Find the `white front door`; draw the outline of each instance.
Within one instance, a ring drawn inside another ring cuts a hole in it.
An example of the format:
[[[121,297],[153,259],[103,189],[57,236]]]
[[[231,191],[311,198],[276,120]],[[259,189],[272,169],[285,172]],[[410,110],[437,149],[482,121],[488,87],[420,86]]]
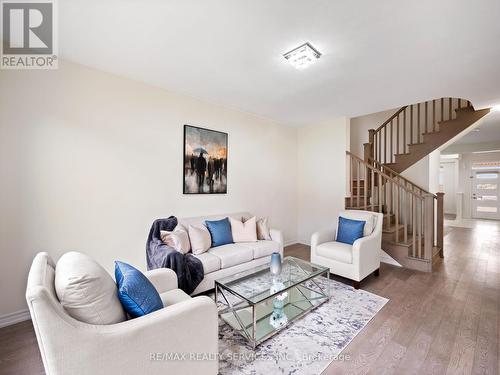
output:
[[[500,189],[500,176],[498,168],[489,170],[485,169],[480,170],[473,170],[472,189],[472,215],[474,218],[487,219],[500,219],[500,201],[499,197]]]

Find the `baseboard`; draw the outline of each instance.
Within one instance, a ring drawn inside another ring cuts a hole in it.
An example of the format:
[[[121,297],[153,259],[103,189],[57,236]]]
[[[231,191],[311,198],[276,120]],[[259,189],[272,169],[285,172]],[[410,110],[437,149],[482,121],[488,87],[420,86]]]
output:
[[[7,315],[0,316],[0,328],[1,328],[15,324],[24,321],[29,320],[31,319],[30,315],[29,310],[23,310],[12,313],[6,314]]]
[[[304,239],[299,239],[294,243],[308,246],[310,246],[310,240]]]
[[[297,240],[291,240],[284,242],[284,247],[285,247],[297,244],[297,243],[301,243]]]

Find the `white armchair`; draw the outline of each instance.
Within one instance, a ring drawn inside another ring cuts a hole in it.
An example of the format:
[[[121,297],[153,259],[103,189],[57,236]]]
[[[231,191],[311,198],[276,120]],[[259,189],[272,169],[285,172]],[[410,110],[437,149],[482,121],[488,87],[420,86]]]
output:
[[[351,210],[346,210],[339,213],[340,216],[351,219],[366,220],[364,237],[357,240],[351,245],[335,241],[336,230],[321,231],[313,234],[311,240],[311,262],[330,268],[331,273],[353,280],[353,285],[357,290],[361,281],[370,274],[374,272],[377,277],[379,275],[383,218],[383,214],[369,211]]]
[[[157,289],[166,307],[142,317],[109,325],[94,325],[81,322],[68,315],[57,298],[54,286],[55,264],[47,253],[39,253],[34,259],[29,275],[26,296],[46,373],[50,375],[63,374],[161,374],[218,374],[218,318],[216,306],[213,300],[205,296],[191,298],[177,287],[177,278],[174,271],[167,269],[158,269],[144,273]],[[184,356],[182,360],[171,356]]]

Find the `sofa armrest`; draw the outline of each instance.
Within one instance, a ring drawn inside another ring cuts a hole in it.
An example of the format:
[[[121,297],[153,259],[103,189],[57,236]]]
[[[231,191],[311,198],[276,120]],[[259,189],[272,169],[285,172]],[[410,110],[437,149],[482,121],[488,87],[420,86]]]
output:
[[[168,268],[159,268],[154,270],[146,271],[144,274],[148,279],[155,287],[159,294],[170,290],[178,288],[178,281],[176,273],[172,270]]]
[[[272,240],[279,243],[280,245],[280,253],[283,257],[284,241],[283,236],[281,231],[280,230],[271,228],[270,231],[270,235]]]
[[[358,265],[360,280],[380,267],[381,233],[376,233],[375,232],[370,235],[356,240],[353,244],[353,263]]]
[[[311,239],[311,248],[315,248],[319,245],[326,242],[330,242],[335,240],[335,235],[336,231],[334,230],[322,230],[324,231],[319,231],[312,234]]]
[[[218,371],[218,315],[215,302],[207,296],[199,296],[167,307],[140,318],[133,319],[116,326],[114,334],[110,332],[106,336],[102,346],[114,348],[113,352],[118,355],[123,349],[124,342],[131,347],[126,356],[120,356],[120,369],[114,368],[113,361],[107,361],[110,365],[109,372],[120,373],[181,374],[189,375],[194,374],[211,374],[216,375]],[[169,359],[164,357],[172,354],[182,356],[187,354],[187,358],[177,359]]]
[[[96,326],[94,344],[98,353],[94,352],[94,364],[99,364],[98,371],[89,371],[85,373],[102,374],[119,373],[168,374],[184,375],[199,374],[209,374],[216,375],[218,371],[218,315],[215,302],[207,296],[199,296],[170,306],[141,317],[117,324],[108,326]],[[111,360],[116,357],[120,360]]]

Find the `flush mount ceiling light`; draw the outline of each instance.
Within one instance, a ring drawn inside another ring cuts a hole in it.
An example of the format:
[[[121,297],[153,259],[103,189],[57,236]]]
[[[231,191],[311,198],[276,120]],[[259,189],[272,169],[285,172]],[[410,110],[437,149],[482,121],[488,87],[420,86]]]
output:
[[[306,43],[288,52],[283,55],[285,59],[287,59],[289,63],[297,69],[302,70],[310,66],[320,58],[321,53],[314,48],[310,43]]]
[[[499,112],[500,112],[500,105],[495,105],[497,106],[492,107],[492,111]]]

